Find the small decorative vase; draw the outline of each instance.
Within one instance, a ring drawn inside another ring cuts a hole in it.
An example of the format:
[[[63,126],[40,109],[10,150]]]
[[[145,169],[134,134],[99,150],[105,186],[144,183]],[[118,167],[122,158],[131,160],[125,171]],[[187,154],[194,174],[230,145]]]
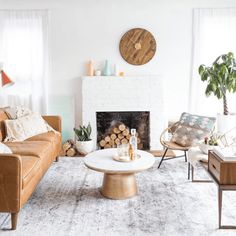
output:
[[[103,72],[103,75],[106,76],[110,76],[111,74],[110,66],[108,60],[107,61],[106,59],[105,64]]]
[[[88,76],[93,76],[94,74],[94,70],[92,62],[93,61],[89,61],[88,64]]]
[[[113,69],[113,74],[114,76],[118,76],[118,67],[115,63]]]
[[[95,73],[96,76],[101,76],[101,71],[100,70],[96,70]]]

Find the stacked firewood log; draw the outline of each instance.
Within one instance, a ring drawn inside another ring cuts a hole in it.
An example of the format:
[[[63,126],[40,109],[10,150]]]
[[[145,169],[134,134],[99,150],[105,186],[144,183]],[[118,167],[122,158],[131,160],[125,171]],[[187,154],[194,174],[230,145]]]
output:
[[[108,130],[102,139],[99,141],[98,146],[103,149],[110,148],[116,148],[118,145],[123,144],[128,144],[131,134],[130,136],[130,132],[129,128],[123,123],[119,122],[117,124],[108,129]],[[141,141],[138,137],[138,132],[137,135],[137,142],[140,147],[141,145]]]
[[[72,157],[76,155],[76,151],[75,144],[73,140],[67,140],[63,145],[62,147],[63,155],[67,156]]]

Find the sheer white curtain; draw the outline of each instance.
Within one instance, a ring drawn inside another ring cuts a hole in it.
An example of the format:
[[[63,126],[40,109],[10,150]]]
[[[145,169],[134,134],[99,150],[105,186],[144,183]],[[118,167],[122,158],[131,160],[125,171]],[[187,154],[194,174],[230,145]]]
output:
[[[32,109],[43,113],[47,113],[47,84],[49,64],[48,41],[48,10],[0,10],[0,60],[3,64],[3,68],[6,73],[15,83],[13,86],[0,90],[0,106],[13,105],[24,105]]]
[[[210,115],[214,116],[218,113],[223,113],[223,104],[222,100],[218,100],[215,96],[206,97],[205,94],[206,83],[202,82],[198,73],[198,67],[203,64],[210,66],[215,59],[221,54],[225,54],[229,52],[233,52],[236,58],[236,9],[194,9],[193,14],[193,47],[192,70],[189,100],[189,110],[194,113],[205,115]],[[228,94],[229,112],[236,112],[236,94]]]

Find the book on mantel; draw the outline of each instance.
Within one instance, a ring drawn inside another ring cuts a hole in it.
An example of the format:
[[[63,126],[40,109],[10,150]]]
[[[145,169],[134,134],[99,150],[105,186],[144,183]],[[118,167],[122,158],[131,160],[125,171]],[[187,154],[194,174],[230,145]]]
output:
[[[236,148],[235,146],[231,147],[221,147],[217,146],[213,148],[213,152],[219,156],[222,160],[227,161],[236,161]]]

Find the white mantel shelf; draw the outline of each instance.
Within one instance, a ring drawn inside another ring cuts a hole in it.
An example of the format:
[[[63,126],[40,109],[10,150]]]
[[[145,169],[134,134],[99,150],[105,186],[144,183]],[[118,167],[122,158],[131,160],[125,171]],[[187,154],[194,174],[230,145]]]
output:
[[[160,149],[161,147],[159,139],[161,133],[166,126],[167,122],[164,112],[164,105],[162,84],[161,77],[157,75],[158,76],[126,76],[122,77],[114,76],[87,76],[81,77],[82,87],[82,121],[84,125],[90,122],[93,130],[92,137],[95,141],[97,136],[96,129],[97,131],[96,122],[96,112],[123,111],[150,111],[150,145],[151,149]]]

